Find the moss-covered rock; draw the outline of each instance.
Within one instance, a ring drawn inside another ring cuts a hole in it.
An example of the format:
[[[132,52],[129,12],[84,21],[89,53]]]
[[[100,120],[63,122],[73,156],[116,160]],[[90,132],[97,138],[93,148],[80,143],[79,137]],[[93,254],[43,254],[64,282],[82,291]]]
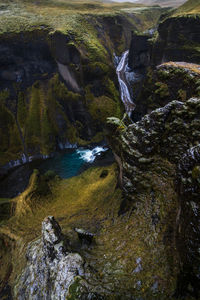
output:
[[[159,235],[166,248],[165,256],[168,255],[168,262],[173,261],[172,273],[169,274],[174,278],[171,282],[172,286],[168,286],[167,293],[171,290],[176,290],[176,296],[195,297],[199,294],[199,281],[198,277],[199,259],[199,239],[198,235],[199,217],[199,163],[200,159],[199,150],[199,132],[197,129],[199,122],[199,118],[200,100],[194,98],[184,102],[176,101],[171,102],[164,107],[153,111],[144,117],[140,121],[129,126],[122,131],[118,131],[118,123],[114,122],[110,119],[108,126],[108,138],[112,147],[118,158],[117,160],[122,173],[122,184],[124,191],[125,199],[122,211],[132,207],[138,212],[138,207],[143,207],[143,213],[146,217],[150,213],[152,219],[150,223],[155,227],[156,236],[153,246],[159,239]],[[174,240],[177,246],[171,245],[171,251],[169,245],[170,237],[174,236]],[[144,200],[146,204],[145,209],[142,203]],[[151,194],[152,200],[149,199]],[[172,275],[173,271],[175,276]]]
[[[200,23],[199,10],[197,13],[191,14],[183,14],[171,16],[167,18],[159,24],[158,29],[159,34],[156,41],[153,46],[152,57],[152,64],[157,65],[164,61],[183,61],[196,63],[200,63],[200,53],[199,49],[200,43],[199,35],[198,33],[200,29]]]
[[[200,78],[199,65],[194,64],[173,62],[169,62],[158,66],[155,70],[149,69],[145,80],[144,80],[142,88],[138,96],[135,101],[136,105],[135,111],[133,113],[133,118],[136,120],[140,119],[144,114],[148,113],[154,109],[161,107],[165,105],[171,101],[175,99],[184,102],[191,97],[198,97],[198,90],[199,82]]]

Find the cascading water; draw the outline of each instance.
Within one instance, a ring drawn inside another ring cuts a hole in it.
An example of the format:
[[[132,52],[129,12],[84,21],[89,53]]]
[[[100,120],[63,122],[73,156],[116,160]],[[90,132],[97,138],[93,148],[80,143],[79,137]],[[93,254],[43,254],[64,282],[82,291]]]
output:
[[[126,78],[126,73],[125,73],[128,66],[128,58],[129,52],[128,50],[123,53],[118,65],[117,64],[116,72],[117,74],[120,87],[120,89],[121,99],[124,104],[126,112],[127,113],[130,118],[133,110],[134,110],[135,106],[135,105],[132,100],[131,97],[129,90],[128,82]]]

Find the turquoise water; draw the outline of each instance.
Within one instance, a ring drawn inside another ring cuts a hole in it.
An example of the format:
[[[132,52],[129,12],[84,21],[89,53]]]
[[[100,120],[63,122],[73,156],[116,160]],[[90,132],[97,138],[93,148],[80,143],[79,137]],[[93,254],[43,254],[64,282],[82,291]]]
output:
[[[79,174],[83,168],[85,169],[91,166],[97,156],[98,157],[103,151],[104,153],[107,149],[108,148],[98,146],[92,149],[85,149],[81,148],[77,149],[73,149],[67,150],[61,153],[56,154],[55,157],[40,162],[40,166],[35,166],[43,173],[49,170],[53,171],[62,178],[69,178],[75,176]]]
[[[15,197],[20,193],[24,191],[28,184],[31,175],[34,169],[39,169],[42,174],[50,170],[54,171],[58,175],[62,178],[69,178],[77,175],[92,166],[102,165],[106,165],[112,163],[114,159],[112,154],[113,153],[109,154],[110,151],[105,152],[107,148],[99,146],[89,149],[82,148],[65,150],[59,153],[55,154],[55,156],[46,160],[38,160],[24,165],[16,168],[13,172],[9,173],[7,177],[0,182],[0,198],[11,198]],[[99,160],[94,160],[99,156]],[[101,156],[102,152],[106,154]]]

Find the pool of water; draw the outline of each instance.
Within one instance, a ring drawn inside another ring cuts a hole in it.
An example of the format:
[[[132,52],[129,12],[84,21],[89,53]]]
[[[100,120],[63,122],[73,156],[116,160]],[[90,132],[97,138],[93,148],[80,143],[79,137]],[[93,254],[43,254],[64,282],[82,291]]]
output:
[[[50,170],[54,171],[58,175],[62,178],[69,178],[77,175],[92,166],[101,166],[108,165],[114,162],[114,158],[111,150],[107,151],[109,148],[102,146],[95,146],[97,147],[89,148],[68,149],[55,154],[55,156],[46,160],[38,160],[18,167],[11,171],[4,179],[0,181],[0,198],[12,198],[23,192],[29,183],[29,179],[34,169],[39,169],[42,174]]]
[[[104,151],[105,153],[108,149],[109,148],[98,146],[92,149],[83,149],[85,148],[73,149],[67,150],[61,153],[57,153],[54,157],[47,160],[41,162],[41,163],[37,168],[43,173],[44,173],[49,170],[53,171],[58,175],[63,178],[69,178],[77,175],[82,171],[80,170],[85,169],[91,166],[93,166],[92,165],[96,158],[101,156]]]

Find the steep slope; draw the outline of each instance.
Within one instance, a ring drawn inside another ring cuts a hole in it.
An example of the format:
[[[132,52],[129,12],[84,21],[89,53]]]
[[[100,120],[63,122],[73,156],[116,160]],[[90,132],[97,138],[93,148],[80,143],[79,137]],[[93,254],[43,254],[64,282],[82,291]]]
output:
[[[152,55],[152,63],[155,65],[159,64],[163,62],[172,61],[183,61],[196,63],[200,63],[200,51],[199,53],[200,37],[199,33],[200,31],[200,23],[199,10],[197,15],[186,15],[182,14],[168,18],[159,25],[158,30],[158,37],[156,41],[153,46]]]
[[[176,296],[190,297],[198,299],[199,291],[199,247],[200,243],[199,236],[199,165],[200,161],[199,148],[199,125],[200,121],[199,116],[200,100],[194,98],[184,102],[174,101],[169,103],[164,108],[159,108],[143,118],[138,122],[126,127],[123,123],[113,118],[109,120],[108,127],[109,131],[108,138],[117,157],[121,171],[121,182],[124,192],[124,200],[123,211],[131,207],[137,211],[139,206],[144,205],[143,215],[148,215],[148,206],[151,202],[151,209],[149,212],[151,219],[150,223],[155,226],[155,231],[163,234],[160,238],[165,246],[174,258],[173,267],[175,267],[177,258],[179,262],[177,272],[177,276]],[[166,193],[166,184],[171,182],[170,187]],[[155,240],[152,246],[155,247]],[[171,191],[170,195],[167,193]],[[171,244],[171,251],[169,248]]]
[[[168,62],[158,66],[153,70],[149,69],[139,94],[135,101],[136,107],[133,113],[133,119],[138,120],[144,115],[148,113],[157,108],[162,107],[174,99],[184,102],[191,97],[196,97],[200,96],[200,65],[186,63],[184,62]]]
[[[76,299],[90,299],[89,294],[98,295],[99,299],[130,299],[134,297],[167,299],[180,296],[189,299],[198,299],[199,287],[198,273],[199,269],[199,203],[198,199],[199,191],[199,146],[197,142],[199,138],[199,119],[200,99],[191,99],[183,103],[175,100],[162,109],[158,109],[143,118],[140,122],[127,126],[121,121],[114,118],[109,119],[108,128],[109,132],[108,137],[121,168],[123,195],[118,187],[117,172],[116,165],[104,168],[92,168],[77,177],[66,180],[62,180],[56,177],[50,179],[37,173],[33,175],[30,185],[26,191],[13,200],[12,212],[13,217],[1,224],[0,233],[2,243],[1,254],[2,260],[1,283],[2,291],[6,292],[5,286],[19,295],[23,295],[23,290],[29,291],[34,285],[34,281],[27,286],[26,281],[38,274],[45,274],[45,265],[50,272],[46,276],[41,276],[40,284],[48,293],[47,278],[51,279],[51,288],[53,292],[62,265],[68,275],[68,264],[60,263],[68,260],[66,256],[57,245],[51,245],[53,257],[47,255],[40,242],[35,240],[41,236],[41,223],[46,216],[54,215],[61,225],[70,252],[78,252],[86,263],[85,267],[88,271],[82,273],[80,280],[87,281],[86,289],[81,287],[81,281],[76,282],[76,289],[72,290]],[[83,244],[73,229],[80,228],[95,234],[93,244]],[[36,289],[35,297],[39,300],[40,290]],[[42,253],[48,258],[44,263],[41,259]],[[63,274],[62,279],[64,283],[67,277]],[[62,296],[62,287],[58,295]],[[12,254],[12,260],[7,257]],[[54,273],[51,272],[54,265]],[[61,252],[61,256],[56,256]]]
[[[187,1],[175,11],[175,14],[199,14],[200,10],[200,1],[198,0],[189,0]]]
[[[38,2],[37,5],[24,1],[18,2],[5,2],[1,4],[0,37],[1,44],[0,49],[0,77],[1,81],[0,96],[0,111],[1,115],[0,128],[1,143],[0,150],[0,166],[2,172],[12,167],[39,157],[47,157],[56,151],[75,144],[82,145],[101,141],[103,137],[103,131],[106,117],[114,115],[120,117],[123,110],[120,102],[117,79],[113,64],[113,58],[114,52],[119,55],[130,44],[131,30],[138,28],[145,28],[157,20],[160,14],[160,10],[153,10],[155,20],[148,21],[151,9],[138,16],[128,10],[132,8],[131,4],[113,6],[109,4],[77,2],[71,3],[63,1],[56,2],[52,1]]]

